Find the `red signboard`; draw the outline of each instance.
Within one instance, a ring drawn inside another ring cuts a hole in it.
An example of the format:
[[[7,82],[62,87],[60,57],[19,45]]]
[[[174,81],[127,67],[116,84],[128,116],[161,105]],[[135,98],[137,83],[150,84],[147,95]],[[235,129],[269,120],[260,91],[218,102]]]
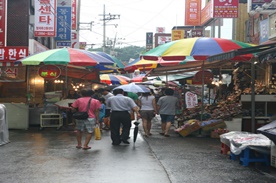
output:
[[[214,8],[213,18],[237,18],[238,16],[238,11],[239,1],[235,0],[214,0],[214,5],[213,10]]]
[[[213,18],[212,2],[213,1],[209,1],[207,5],[202,9],[201,14],[201,25],[203,25]]]
[[[59,77],[61,73],[61,72],[60,68],[54,65],[43,65],[45,66],[41,66],[38,71],[39,76],[40,76],[46,79],[54,79]]]
[[[185,25],[192,25],[197,26],[201,24],[200,21],[201,4],[201,0],[186,0],[185,9],[186,10],[185,13]]]
[[[20,59],[25,58],[27,55],[28,57],[28,47],[24,46],[9,46],[7,47],[0,47],[0,62],[3,61],[16,61]]]
[[[72,0],[72,10],[71,8],[72,12],[72,20],[71,24],[72,26],[72,30],[76,30],[77,28],[77,23],[76,25],[77,17],[77,12],[76,14],[77,8],[77,0]]]
[[[6,6],[5,4],[6,0],[0,0],[0,47],[5,46],[6,44],[6,24],[5,26],[6,22]]]

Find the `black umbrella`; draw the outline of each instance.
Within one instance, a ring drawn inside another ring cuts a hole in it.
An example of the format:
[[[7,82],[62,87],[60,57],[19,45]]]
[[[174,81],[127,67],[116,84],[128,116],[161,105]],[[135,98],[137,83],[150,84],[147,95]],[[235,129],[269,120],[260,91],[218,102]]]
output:
[[[276,144],[276,121],[274,121],[257,129],[257,133],[258,132],[264,135]]]
[[[138,128],[139,122],[137,121],[135,122],[134,123],[135,126],[134,131],[134,136],[133,140],[135,143],[137,138],[138,132]]]

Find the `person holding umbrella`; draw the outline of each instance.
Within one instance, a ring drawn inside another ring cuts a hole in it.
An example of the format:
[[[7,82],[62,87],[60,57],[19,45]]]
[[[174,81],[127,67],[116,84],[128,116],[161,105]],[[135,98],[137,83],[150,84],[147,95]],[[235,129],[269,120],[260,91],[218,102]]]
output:
[[[127,140],[129,136],[131,124],[131,120],[129,111],[131,111],[132,110],[136,112],[138,118],[140,118],[139,108],[131,98],[124,96],[124,92],[123,89],[114,89],[113,92],[115,96],[109,98],[106,102],[107,106],[111,107],[110,125],[112,144],[113,145],[120,145],[121,141],[122,142],[126,144],[129,144],[128,140]],[[120,136],[120,127],[122,123],[122,132]]]
[[[171,126],[174,122],[176,111],[177,106],[178,108],[179,102],[178,98],[173,96],[174,92],[174,90],[170,88],[166,88],[164,94],[165,92],[165,96],[162,97],[158,100],[157,105],[157,111],[160,115],[161,119],[161,124],[162,132],[160,132],[160,134],[166,136],[164,137],[169,137],[170,135],[168,134]]]

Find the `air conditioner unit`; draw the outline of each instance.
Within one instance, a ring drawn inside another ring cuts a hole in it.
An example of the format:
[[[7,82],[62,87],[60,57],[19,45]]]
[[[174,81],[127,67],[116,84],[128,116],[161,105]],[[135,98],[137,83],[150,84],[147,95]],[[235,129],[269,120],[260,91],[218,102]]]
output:
[[[271,166],[275,167],[276,169],[276,146],[272,141],[271,143]]]

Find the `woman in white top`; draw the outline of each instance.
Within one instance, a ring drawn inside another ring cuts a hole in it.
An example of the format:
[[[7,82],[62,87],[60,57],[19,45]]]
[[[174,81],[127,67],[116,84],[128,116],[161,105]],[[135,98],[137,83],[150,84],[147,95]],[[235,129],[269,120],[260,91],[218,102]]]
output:
[[[155,115],[157,111],[156,110],[156,106],[155,97],[153,96],[149,93],[143,93],[141,97],[139,97],[138,103],[140,107],[140,113],[142,120],[144,132],[145,133],[144,136],[147,137],[153,134],[150,133],[150,132],[152,124],[151,121]]]

